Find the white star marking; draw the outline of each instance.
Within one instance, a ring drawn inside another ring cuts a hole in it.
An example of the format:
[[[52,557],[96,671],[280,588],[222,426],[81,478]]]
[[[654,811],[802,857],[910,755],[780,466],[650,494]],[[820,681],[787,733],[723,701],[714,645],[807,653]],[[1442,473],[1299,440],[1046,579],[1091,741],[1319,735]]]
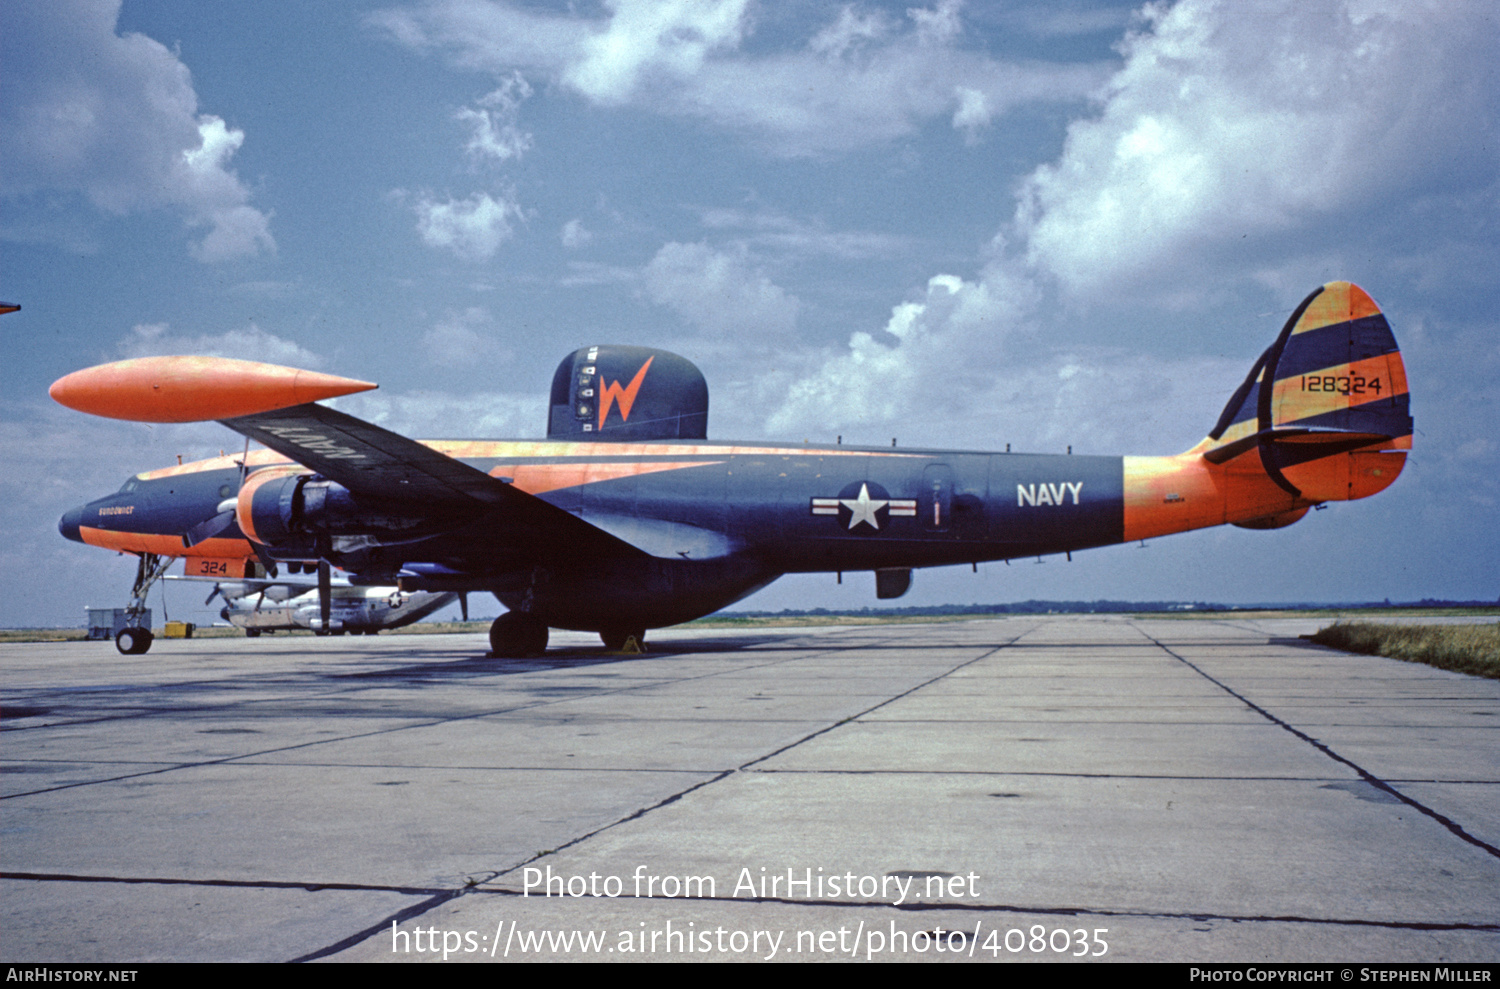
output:
[[[851,510],[851,519],[848,527],[850,531],[862,522],[868,522],[872,528],[879,530],[879,526],[875,513],[889,503],[885,500],[870,499],[867,484],[862,484],[858,497],[854,499],[841,499],[840,503]]]

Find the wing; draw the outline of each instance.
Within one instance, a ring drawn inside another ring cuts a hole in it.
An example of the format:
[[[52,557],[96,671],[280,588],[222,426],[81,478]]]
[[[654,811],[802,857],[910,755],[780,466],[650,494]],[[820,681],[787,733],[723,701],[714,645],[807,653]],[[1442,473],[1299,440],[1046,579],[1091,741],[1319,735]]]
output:
[[[537,500],[499,479],[408,438],[333,409],[314,404],[304,404],[289,408],[219,420],[222,424],[342,484],[352,492],[392,501],[427,504],[444,508],[490,508],[503,506],[522,511],[527,501]]]
[[[406,437],[338,411],[312,403],[219,420],[224,425],[344,486],[353,494],[465,523],[483,518],[512,535],[511,545],[552,558],[645,555],[641,550],[502,480]]]

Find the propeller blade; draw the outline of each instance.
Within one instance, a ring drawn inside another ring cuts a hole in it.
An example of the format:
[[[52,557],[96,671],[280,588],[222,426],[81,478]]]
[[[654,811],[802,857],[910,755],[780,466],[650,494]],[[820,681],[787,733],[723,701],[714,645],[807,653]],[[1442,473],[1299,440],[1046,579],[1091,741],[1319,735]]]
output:
[[[221,594],[221,589],[220,585],[216,583],[210,593],[205,599],[203,603],[206,606],[217,596]]]
[[[218,514],[190,528],[182,537],[186,547],[192,547],[208,539],[215,538],[234,524],[236,515],[234,511],[226,511]]]
[[[462,618],[465,622],[469,621],[469,616],[467,598],[467,592],[459,592],[459,599]]]

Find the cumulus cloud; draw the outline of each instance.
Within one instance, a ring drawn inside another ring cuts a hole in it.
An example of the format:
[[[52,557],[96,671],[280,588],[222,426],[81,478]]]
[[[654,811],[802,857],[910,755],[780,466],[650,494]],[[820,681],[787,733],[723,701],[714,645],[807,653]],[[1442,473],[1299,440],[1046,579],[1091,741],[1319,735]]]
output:
[[[705,0],[695,3],[648,0],[604,0],[604,16],[592,18],[539,12],[514,4],[468,0],[429,2],[419,6],[391,9],[374,14],[369,21],[401,43],[420,50],[442,49],[463,66],[505,74],[520,66],[547,70],[565,85],[601,104],[619,104],[631,98],[647,80],[686,78],[697,72],[711,53],[737,46],[743,34],[748,0]]]
[[[119,0],[60,0],[54,3],[13,5],[6,10],[6,30],[0,34],[0,55],[6,67],[6,99],[0,102],[0,125],[7,138],[0,146],[0,193],[9,198],[59,190],[80,194],[97,208],[117,216],[165,207],[180,211],[190,228],[207,228],[192,252],[202,261],[220,261],[274,250],[268,215],[248,204],[252,194],[228,165],[246,136],[214,115],[200,113],[189,70],[171,51],[141,33],[116,34]]]
[[[439,200],[428,194],[421,195],[413,208],[418,218],[418,231],[423,241],[432,247],[450,250],[461,259],[478,262],[490,258],[513,233],[513,221],[523,219],[524,213],[512,191],[488,192],[480,191],[460,200],[450,196]],[[532,88],[518,71],[506,75],[499,86],[469,106],[458,110],[453,118],[469,128],[470,136],[463,149],[475,165],[500,165],[518,159],[532,148],[532,135],[521,130],[516,121],[521,104],[532,95]],[[405,200],[407,194],[398,190],[393,197],[398,201]]]
[[[399,42],[421,50],[438,50],[464,67],[506,74],[521,68],[543,72],[586,99],[601,105],[635,104],[659,112],[693,116],[750,134],[771,152],[792,156],[831,153],[912,134],[927,121],[953,115],[956,126],[973,138],[981,113],[986,121],[1025,103],[1082,100],[1106,77],[1101,66],[1002,62],[964,44],[959,4],[946,0],[931,8],[911,8],[903,20],[847,4],[798,50],[748,55],[742,47],[753,26],[748,0],[718,0],[702,3],[662,3],[651,0],[611,0],[598,16],[541,13],[509,4],[464,0],[429,0],[421,5],[384,11],[371,20]]]
[[[733,253],[717,250],[704,243],[687,244],[672,241],[662,247],[644,269],[644,285],[651,300],[675,310],[691,324],[713,337],[735,336],[747,343],[788,336],[794,330],[800,301],[773,283],[765,274],[754,267],[744,250]]]
[[[846,4],[840,10],[838,18],[818,31],[808,42],[808,48],[821,55],[838,58],[880,39],[894,31],[897,25],[881,11],[858,10],[853,4]]]
[[[679,80],[697,74],[711,51],[736,48],[741,38],[748,0],[703,0],[686,3],[661,3],[654,0],[605,0],[612,14],[604,25],[587,29],[577,56],[564,68],[564,81],[597,103],[625,103],[635,92],[643,75],[657,73]]]
[[[973,397],[990,392],[994,371],[1004,357],[1006,337],[1026,318],[1035,301],[1035,290],[1025,281],[993,271],[986,280],[971,282],[947,273],[930,278],[921,299],[895,305],[881,335],[863,331],[853,333],[846,352],[830,358],[819,370],[793,384],[782,407],[769,418],[769,428],[776,434],[796,433],[816,423],[825,428],[864,426],[887,428],[920,407],[929,418],[970,417]]]
[[[1188,447],[1208,431],[1225,400],[1249,367],[1237,361],[1191,355],[1160,359],[1115,348],[1082,348],[1037,354],[1032,347],[1025,360],[1013,359],[1012,338],[1034,332],[1039,293],[1028,281],[996,270],[977,282],[942,274],[931,279],[920,299],[894,306],[883,333],[855,332],[846,350],[791,384],[766,426],[772,435],[783,437],[839,432],[854,442],[876,442],[888,435],[929,446],[962,446],[993,449],[1012,443],[1018,451],[1062,452],[1071,445],[1078,453],[1172,453]]]
[[[1500,45],[1500,26],[1483,4],[1458,2],[1420,10],[1377,0],[1251,5],[1185,0],[1150,6],[1120,47],[1126,61],[1102,91],[1096,111],[1073,122],[1061,157],[1036,169],[1019,188],[1017,211],[976,279],[934,276],[917,299],[895,306],[883,332],[860,332],[816,369],[792,383],[768,424],[779,435],[799,435],[820,425],[888,431],[923,423],[933,436],[1016,413],[1031,422],[1030,442],[1116,439],[1143,452],[1162,452],[1162,444],[1109,415],[1111,404],[1199,409],[1188,431],[1203,430],[1244,371],[1236,362],[1184,354],[1153,357],[1075,346],[1070,353],[1046,353],[1048,332],[1065,327],[1075,341],[1107,341],[1118,330],[1086,315],[1134,290],[1183,310],[1267,289],[1290,306],[1324,277],[1349,277],[1350,259],[1436,251],[1448,262],[1442,238],[1421,234],[1437,217],[1448,230],[1467,229],[1466,208],[1492,217],[1500,163],[1493,153],[1500,121],[1491,55]],[[982,126],[988,115],[979,93],[961,99],[954,126]],[[1023,342],[1027,371],[1008,370],[1007,351]],[[934,22],[927,44],[940,43],[945,28]],[[1425,217],[1428,223],[1388,221],[1385,217]],[[1150,391],[1152,381],[1166,383],[1171,396]],[[1431,264],[1398,262],[1421,271]]]
[[[166,322],[135,325],[130,334],[118,343],[117,348],[121,355],[128,358],[169,355],[195,355],[225,357],[313,369],[321,368],[326,362],[322,356],[306,349],[294,342],[264,330],[253,323],[215,335],[186,336],[174,334]]]
[[[1500,33],[1492,8],[1479,1],[1426,6],[1376,2],[1229,4],[1188,0],[1174,5],[1147,5],[1144,26],[1122,42],[1126,63],[1109,84],[1100,114],[1072,123],[1061,159],[1036,170],[1025,186],[1017,223],[1032,261],[1074,290],[1103,289],[1183,256],[1228,255],[1243,264],[1237,245],[1305,228],[1316,246],[1320,228],[1348,232],[1339,221],[1352,211],[1366,219],[1382,200],[1492,183],[1496,176],[1495,147],[1500,118],[1491,68]]]
[[[518,71],[505,78],[499,87],[479,99],[476,106],[462,108],[455,115],[455,119],[469,127],[471,136],[464,148],[474,160],[502,162],[518,158],[532,147],[532,135],[519,129],[516,120],[521,103],[532,95],[532,89]]]
[[[513,232],[512,220],[521,218],[522,212],[515,200],[503,195],[498,199],[480,191],[463,200],[446,199],[440,202],[424,195],[415,206],[420,236],[428,246],[452,250],[461,259],[475,261],[488,259]]]

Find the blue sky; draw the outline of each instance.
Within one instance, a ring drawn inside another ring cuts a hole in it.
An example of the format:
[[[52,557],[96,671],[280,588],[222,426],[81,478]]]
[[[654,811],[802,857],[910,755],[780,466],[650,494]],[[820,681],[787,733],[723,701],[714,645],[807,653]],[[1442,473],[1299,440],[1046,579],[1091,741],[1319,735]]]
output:
[[[85,605],[123,604],[134,562],[60,539],[56,518],[138,471],[237,447],[237,437],[215,424],[152,427],[87,419],[46,399],[52,380],[87,364],[153,353],[213,353],[311,367],[381,383],[339,407],[417,437],[538,437],[552,367],[577,345],[618,342],[667,347],[699,363],[711,386],[710,437],[826,441],[1063,453],[1175,453],[1200,439],[1254,359],[1308,290],[1340,277],[1362,284],[1388,313],[1408,364],[1417,434],[1409,468],[1392,490],[1267,533],[1222,528],[1032,564],[919,573],[907,603],[1113,598],[1242,601],[1498,597],[1500,233],[1500,16],[1489,2],[1044,3],[486,2],[235,4],[53,0],[0,7],[0,298],[25,308],[0,320],[7,360],[0,367],[0,625],[80,623]],[[745,603],[749,607],[873,605],[873,580],[788,577]],[[172,590],[173,615],[208,620],[195,591]]]

